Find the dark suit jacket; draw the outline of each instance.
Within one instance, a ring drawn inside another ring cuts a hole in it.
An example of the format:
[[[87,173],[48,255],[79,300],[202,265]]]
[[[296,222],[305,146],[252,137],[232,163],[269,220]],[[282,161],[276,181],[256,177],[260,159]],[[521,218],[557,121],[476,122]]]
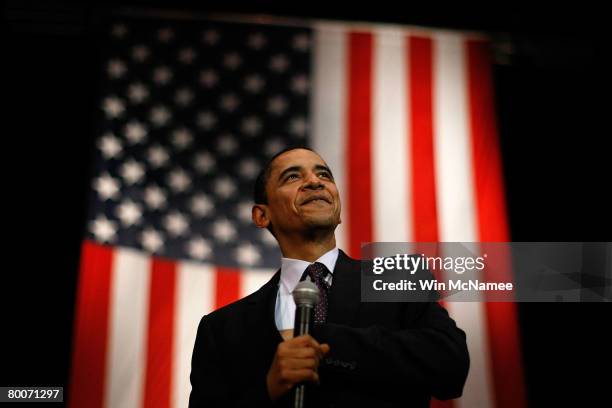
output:
[[[375,407],[428,407],[431,395],[441,400],[460,397],[467,376],[469,359],[464,333],[437,303],[360,303],[360,262],[352,259],[340,251],[334,272],[329,299],[327,323],[314,326],[312,334],[320,343],[329,343],[331,351],[319,366],[321,386],[309,385],[307,393],[311,406],[342,407],[368,406]],[[280,270],[258,291],[245,298],[203,317],[199,326],[192,359],[190,407],[242,407],[290,406],[289,395],[272,405],[267,394],[266,375],[277,347],[282,339],[275,325],[274,312],[280,274]]]

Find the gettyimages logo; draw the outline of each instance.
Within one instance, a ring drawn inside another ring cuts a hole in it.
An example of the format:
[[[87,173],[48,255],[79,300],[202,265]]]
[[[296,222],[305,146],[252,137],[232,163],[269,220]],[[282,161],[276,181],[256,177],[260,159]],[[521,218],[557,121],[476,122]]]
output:
[[[428,257],[423,254],[417,255],[397,254],[393,257],[377,257],[373,259],[373,273],[377,274],[381,274],[387,270],[404,270],[413,275],[420,269],[433,270],[442,270],[453,271],[457,274],[462,274],[467,271],[482,271],[485,267],[484,261],[488,254],[483,254],[483,256],[473,257],[442,257],[438,256],[434,257]]]

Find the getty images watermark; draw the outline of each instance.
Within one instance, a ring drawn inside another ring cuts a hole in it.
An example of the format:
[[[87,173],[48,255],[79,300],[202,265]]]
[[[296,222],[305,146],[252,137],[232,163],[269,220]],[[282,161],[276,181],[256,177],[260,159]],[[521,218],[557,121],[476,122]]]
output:
[[[467,243],[462,242],[412,243],[377,243],[363,244],[361,258],[361,299],[365,302],[471,301],[512,302],[612,302],[612,242],[494,242]]]

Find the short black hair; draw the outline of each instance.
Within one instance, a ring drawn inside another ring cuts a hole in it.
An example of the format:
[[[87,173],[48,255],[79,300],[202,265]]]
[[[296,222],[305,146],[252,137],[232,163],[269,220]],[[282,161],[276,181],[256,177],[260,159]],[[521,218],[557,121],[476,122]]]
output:
[[[254,203],[257,204],[268,204],[268,200],[266,190],[266,186],[271,174],[272,166],[273,161],[278,157],[283,154],[293,150],[302,149],[311,151],[317,153],[309,147],[300,145],[294,145],[286,148],[280,151],[270,158],[260,172],[255,180],[253,195]]]

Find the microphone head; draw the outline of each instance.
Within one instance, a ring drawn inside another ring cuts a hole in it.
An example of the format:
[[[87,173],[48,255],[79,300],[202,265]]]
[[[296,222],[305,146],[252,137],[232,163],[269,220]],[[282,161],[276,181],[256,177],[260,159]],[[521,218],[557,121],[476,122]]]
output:
[[[302,305],[312,307],[319,303],[320,299],[320,293],[318,288],[310,279],[306,279],[298,283],[292,293],[294,301],[297,306]]]

